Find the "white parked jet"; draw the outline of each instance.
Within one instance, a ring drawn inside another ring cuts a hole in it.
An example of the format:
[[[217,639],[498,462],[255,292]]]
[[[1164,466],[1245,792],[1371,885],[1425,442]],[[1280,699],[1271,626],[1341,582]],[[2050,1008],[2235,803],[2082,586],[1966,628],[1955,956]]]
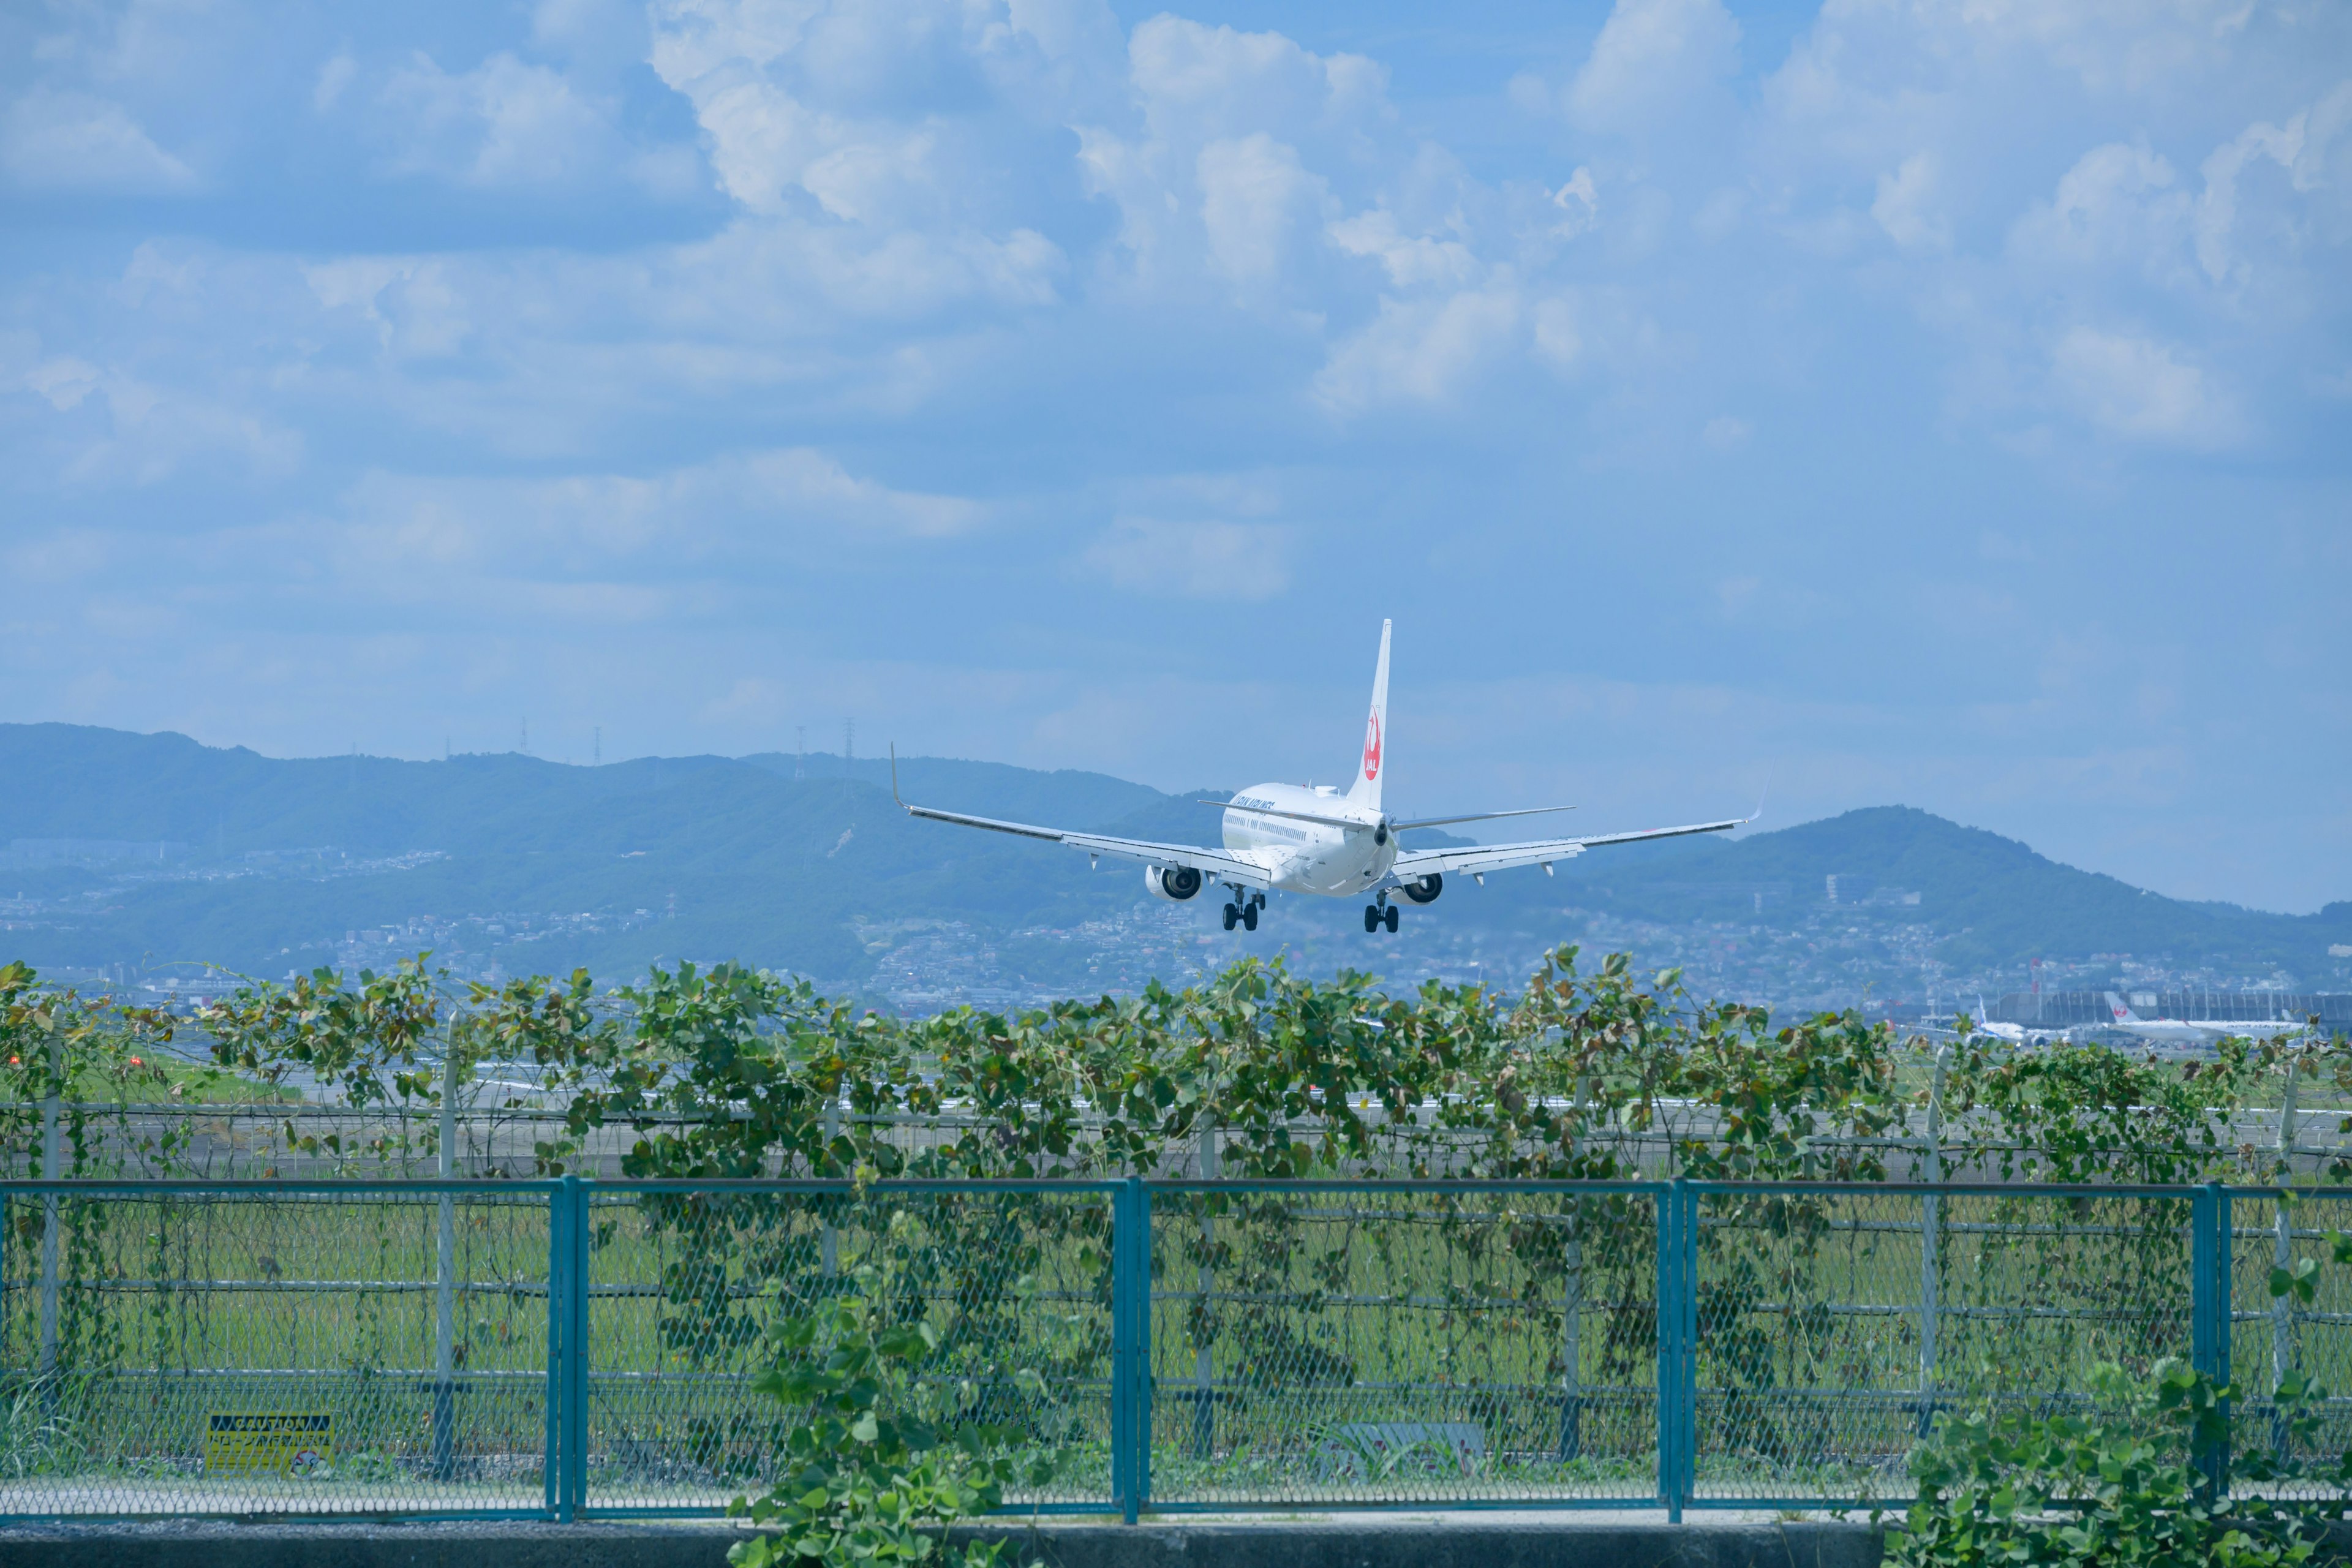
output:
[[[1979,1014],[1974,1021],[1975,1031],[2007,1043],[2021,1046],[2037,1045],[2053,1039],[2072,1043],[2072,1032],[2063,1028],[2055,1030],[2032,1029],[2018,1024],[1993,1020],[1980,994]]]
[[[2265,1039],[2299,1033],[2309,1026],[2303,1020],[2245,1021],[2144,1019],[2114,991],[2105,994],[2115,1027],[2149,1040],[2188,1044],[2207,1043],[2224,1037]]]
[[[1223,850],[1129,839],[1001,821],[898,802],[911,816],[1055,841],[1101,857],[1143,862],[1145,886],[1155,898],[1177,901],[1191,900],[1211,883],[1222,883],[1233,894],[1223,911],[1224,927],[1255,930],[1267,889],[1339,897],[1370,896],[1364,912],[1365,930],[1398,931],[1399,909],[1389,901],[1392,892],[1418,905],[1437,900],[1447,873],[1467,873],[1483,885],[1486,873],[1538,864],[1546,869],[1592,847],[1728,830],[1756,819],[1752,816],[1683,826],[1498,845],[1412,850],[1402,847],[1397,835],[1412,828],[1539,814],[1570,807],[1530,808],[1398,822],[1383,812],[1391,624],[1384,620],[1364,745],[1354,783],[1343,797],[1335,786],[1253,785],[1223,804]]]

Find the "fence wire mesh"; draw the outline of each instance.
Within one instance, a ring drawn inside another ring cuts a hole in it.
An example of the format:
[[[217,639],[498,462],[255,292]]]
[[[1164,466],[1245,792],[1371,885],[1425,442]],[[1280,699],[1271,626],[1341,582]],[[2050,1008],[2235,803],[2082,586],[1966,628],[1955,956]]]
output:
[[[1655,1200],[1649,1193],[1358,1188],[1158,1192],[1152,1204],[1151,1495],[1157,1506],[1446,1503],[1654,1498],[1657,1479]]]
[[[2021,1187],[2001,1193],[1783,1189],[1706,1191],[1697,1195],[1695,1498],[1701,1500],[1879,1501],[1909,1497],[1908,1455],[1939,1412],[2008,1406],[2049,1409],[2086,1403],[2092,1369],[2106,1362],[2145,1377],[2161,1359],[2191,1355],[2189,1198],[2092,1194],[2050,1194]]]
[[[2330,1235],[2352,1226],[2352,1194],[2036,1188],[1424,1183],[455,1184],[395,1187],[0,1184],[0,1516],[711,1512],[768,1484],[781,1439],[803,1415],[753,1386],[775,1358],[767,1328],[855,1291],[938,1333],[924,1375],[952,1389],[960,1409],[1059,1459],[1056,1481],[1016,1508],[1899,1506],[1910,1492],[1907,1457],[1937,1417],[1984,1409],[2091,1413],[2101,1365],[2145,1379],[2167,1357],[2226,1370],[2240,1390],[2232,1441],[2242,1455],[2293,1440],[2268,1394],[2290,1372],[2352,1391],[2352,1295]],[[2352,1397],[2323,1403],[2301,1457],[2334,1456],[2352,1443]],[[2313,1259],[2311,1300],[2269,1288]]]
[[[17,1192],[0,1196],[6,1255],[0,1274],[0,1513],[53,1515],[287,1514],[537,1510],[543,1502],[547,1355],[548,1208],[543,1194]]]
[[[595,1511],[709,1510],[769,1484],[782,1436],[802,1415],[751,1388],[753,1376],[775,1361],[763,1331],[778,1313],[804,1315],[844,1292],[884,1293],[898,1321],[929,1320],[940,1342],[921,1373],[955,1384],[961,1416],[1017,1427],[1026,1444],[1059,1456],[1058,1481],[1047,1493],[1007,1499],[1018,1504],[1110,1503],[1111,1199],[1108,1191],[762,1191],[669,1189],[594,1194],[589,1205],[587,1505]],[[1007,1374],[1025,1369],[1042,1374],[1043,1394],[1017,1390]]]
[[[2330,1233],[2352,1228],[2352,1194],[2317,1191],[2284,1202],[2271,1194],[2238,1196],[2231,1205],[2231,1381],[2247,1393],[2233,1413],[2235,1442],[2241,1452],[2266,1451],[2281,1458],[2329,1459],[2352,1448],[2352,1282],[2334,1262]],[[2300,1439],[2271,1393],[2294,1373],[2315,1380],[2327,1395],[2315,1407],[2315,1428]],[[2314,1299],[2304,1303],[2292,1289],[2273,1299],[2268,1292],[2274,1271],[2291,1277],[2301,1261],[2318,1266],[2309,1278]],[[2306,1479],[2273,1489],[2281,1496],[2333,1497],[2336,1490]]]

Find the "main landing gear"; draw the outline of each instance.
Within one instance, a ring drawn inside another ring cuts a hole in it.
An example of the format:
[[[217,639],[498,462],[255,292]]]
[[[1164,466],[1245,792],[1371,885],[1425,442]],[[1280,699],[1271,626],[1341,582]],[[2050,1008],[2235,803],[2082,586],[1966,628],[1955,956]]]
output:
[[[1244,894],[1241,889],[1234,888],[1235,901],[1227,902],[1223,910],[1223,929],[1230,931],[1238,924],[1254,932],[1258,927],[1258,910],[1265,902],[1263,892]]]
[[[1384,892],[1377,902],[1366,906],[1364,912],[1364,928],[1367,933],[1374,932],[1384,925],[1388,932],[1394,933],[1399,930],[1400,911],[1395,906],[1388,904]]]

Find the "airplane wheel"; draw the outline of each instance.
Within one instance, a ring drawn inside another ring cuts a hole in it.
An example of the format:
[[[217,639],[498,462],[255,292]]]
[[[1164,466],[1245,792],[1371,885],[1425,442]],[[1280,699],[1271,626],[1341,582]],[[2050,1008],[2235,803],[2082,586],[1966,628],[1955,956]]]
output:
[[[1239,919],[1239,912],[1235,905],[1229,902],[1223,907],[1223,917],[1224,930],[1228,931],[1234,930]]]
[[[1388,931],[1392,934],[1399,931],[1400,910],[1392,905],[1388,907],[1385,912],[1385,925]]]
[[[1367,933],[1373,932],[1378,928],[1381,919],[1381,910],[1377,905],[1367,905],[1364,911],[1364,929]]]
[[[1244,908],[1242,913],[1242,921],[1246,930],[1255,931],[1258,925],[1258,906],[1254,902]]]

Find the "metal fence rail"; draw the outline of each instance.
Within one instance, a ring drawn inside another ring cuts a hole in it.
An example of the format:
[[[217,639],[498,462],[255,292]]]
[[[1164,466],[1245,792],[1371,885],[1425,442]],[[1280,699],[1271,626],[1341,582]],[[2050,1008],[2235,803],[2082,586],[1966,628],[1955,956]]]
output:
[[[2352,1194],[2207,1187],[1355,1182],[590,1182],[0,1183],[0,1518],[224,1514],[580,1517],[710,1513],[764,1484],[792,1413],[753,1390],[774,1316],[854,1289],[887,1289],[896,1311],[938,1331],[931,1371],[956,1378],[970,1408],[1060,1459],[1056,1481],[1019,1510],[1122,1513],[1294,1507],[1835,1508],[1902,1501],[1909,1451],[1940,1413],[1990,1407],[2085,1407],[2101,1363],[2142,1373],[2173,1355],[2258,1393],[2295,1369],[2340,1387],[2352,1367],[2352,1289],[2328,1268],[2311,1304],[2268,1297],[2271,1269],[2325,1253]],[[2272,1405],[2254,1397],[2234,1412],[2240,1447],[2288,1440]],[[2318,1443],[2333,1453],[2352,1440],[2352,1400],[2326,1406]]]

